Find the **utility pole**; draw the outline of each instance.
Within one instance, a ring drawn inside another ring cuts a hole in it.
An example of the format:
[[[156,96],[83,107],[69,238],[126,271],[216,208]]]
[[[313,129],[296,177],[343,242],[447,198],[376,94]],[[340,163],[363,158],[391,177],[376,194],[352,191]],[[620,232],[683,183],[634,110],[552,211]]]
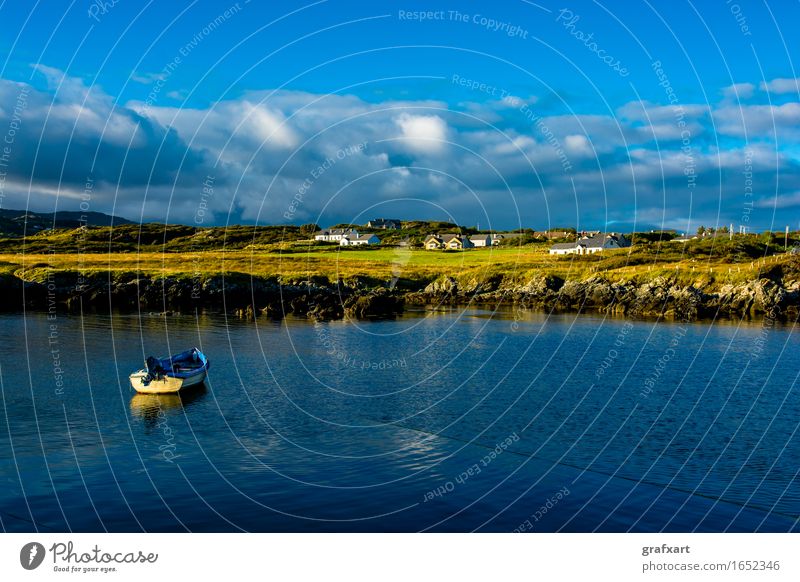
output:
[[[789,228],[788,224],[785,228],[785,252],[788,248],[788,240]]]
[[[732,240],[733,234],[733,223],[730,224],[729,233],[729,240]]]

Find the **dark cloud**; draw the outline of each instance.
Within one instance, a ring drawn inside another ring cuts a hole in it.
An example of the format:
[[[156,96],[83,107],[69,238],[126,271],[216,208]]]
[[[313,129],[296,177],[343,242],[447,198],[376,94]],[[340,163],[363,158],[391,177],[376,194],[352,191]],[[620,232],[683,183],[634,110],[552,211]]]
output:
[[[6,172],[7,195],[4,206],[22,204],[14,193],[31,189],[33,206],[46,208],[53,204],[56,196],[63,196],[68,207],[89,180],[94,181],[97,210],[107,210],[112,202],[112,194],[118,188],[142,192],[152,186],[164,186],[202,172],[204,152],[189,148],[176,131],[140,115],[126,107],[115,106],[111,98],[98,89],[85,86],[81,81],[65,77],[53,69],[39,67],[47,79],[51,91],[40,91],[29,85],[0,80],[0,128],[17,126],[10,144]]]
[[[293,91],[255,92],[202,109],[176,108],[136,102],[120,105],[99,89],[41,66],[49,88],[42,90],[9,81],[0,81],[0,131],[10,125],[21,90],[27,93],[5,181],[3,206],[23,205],[30,188],[32,205],[41,209],[60,197],[59,208],[74,208],[88,176],[97,181],[92,210],[111,211],[135,219],[193,222],[201,200],[209,207],[204,224],[245,222],[278,223],[361,221],[376,215],[429,218],[453,217],[460,222],[505,228],[573,224],[602,227],[606,222],[682,228],[689,224],[738,223],[746,202],[753,202],[753,224],[768,228],[775,208],[780,226],[790,218],[800,191],[800,167],[796,158],[800,102],[733,104],[733,88],[721,89],[722,100],[716,106],[685,104],[680,108],[634,101],[605,114],[565,114],[542,108],[536,97],[449,104],[438,101],[400,101],[368,102],[351,95],[318,95]],[[739,84],[738,95],[753,97],[752,85]],[[204,182],[213,182],[213,196],[203,195]],[[752,191],[745,197],[745,175],[751,176]]]

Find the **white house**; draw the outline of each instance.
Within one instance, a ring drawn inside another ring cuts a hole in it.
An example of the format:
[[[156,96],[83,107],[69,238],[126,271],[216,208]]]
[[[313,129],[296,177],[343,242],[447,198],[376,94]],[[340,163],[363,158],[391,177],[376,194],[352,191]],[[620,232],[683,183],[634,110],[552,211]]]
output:
[[[492,236],[487,234],[477,235],[468,238],[474,247],[483,247],[492,246],[493,242]]]
[[[381,243],[380,239],[374,234],[367,234],[353,237],[347,236],[341,238],[339,242],[340,246],[376,245]]]
[[[614,233],[601,233],[591,236],[583,237],[572,243],[558,243],[551,246],[549,254],[554,255],[577,254],[582,255],[628,247],[630,246],[630,242],[622,234]]]
[[[549,254],[552,255],[579,254],[576,249],[576,243],[557,243],[552,245],[549,250]]]
[[[359,237],[359,233],[355,229],[351,229],[328,229],[317,232],[314,237],[316,241],[336,242],[340,241],[345,237],[351,238],[351,239]]]

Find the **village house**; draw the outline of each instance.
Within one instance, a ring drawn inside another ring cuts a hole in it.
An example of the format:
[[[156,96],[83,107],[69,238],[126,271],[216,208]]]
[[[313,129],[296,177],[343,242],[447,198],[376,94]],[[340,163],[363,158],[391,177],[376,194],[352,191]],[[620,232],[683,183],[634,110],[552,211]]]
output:
[[[441,238],[437,235],[429,235],[424,241],[423,245],[426,250],[435,250],[443,248],[443,242]]]
[[[519,232],[510,232],[506,233],[502,233],[492,234],[492,245],[495,246],[499,245],[503,240],[510,240],[519,238],[523,236],[523,234]]]
[[[475,246],[468,237],[458,234],[448,234],[440,235],[429,235],[424,242],[424,248],[427,250],[458,250],[472,248]]]
[[[475,235],[468,238],[474,247],[485,247],[493,245],[493,240],[492,235],[486,234],[482,234],[478,235]]]
[[[354,229],[349,228],[345,229],[328,229],[317,232],[314,236],[315,240],[319,241],[334,242],[339,242],[342,238],[347,237],[352,239],[360,237],[358,231]]]
[[[624,235],[617,233],[598,233],[591,236],[583,236],[574,242],[566,243],[557,243],[551,246],[548,254],[555,255],[578,254],[581,255],[592,254],[598,252],[623,248],[630,246],[630,242]]]
[[[381,243],[380,239],[374,234],[366,234],[356,237],[345,236],[339,241],[340,246],[376,245]]]
[[[396,219],[391,219],[378,218],[369,221],[366,225],[367,228],[376,229],[394,229],[396,230],[401,228],[401,221]]]
[[[565,238],[571,235],[570,231],[560,230],[548,230],[546,231],[536,231],[533,233],[535,237],[550,240],[558,238]]]

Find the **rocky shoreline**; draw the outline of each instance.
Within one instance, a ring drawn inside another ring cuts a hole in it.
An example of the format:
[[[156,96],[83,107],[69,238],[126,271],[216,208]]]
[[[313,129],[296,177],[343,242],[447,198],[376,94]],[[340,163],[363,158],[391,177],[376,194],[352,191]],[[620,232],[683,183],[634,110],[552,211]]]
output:
[[[450,277],[440,277],[436,281],[400,289],[356,281],[330,283],[316,280],[285,283],[273,278],[250,277],[242,274],[199,278],[173,277],[155,278],[132,274],[82,276],[73,272],[47,273],[45,280],[27,281],[12,275],[0,275],[0,304],[4,311],[32,310],[49,312],[106,311],[135,311],[192,313],[196,310],[223,311],[245,318],[267,317],[279,320],[289,314],[320,320],[392,318],[403,312],[406,305],[449,305],[512,306],[528,309],[554,311],[597,311],[633,317],[663,317],[689,321],[712,318],[770,318],[782,320],[796,319],[800,313],[800,281],[786,281],[775,275],[736,285],[723,285],[714,290],[679,284],[667,278],[657,278],[647,282],[612,282],[598,275],[582,281],[564,280],[550,276],[536,277],[522,284],[507,282],[500,276],[486,280],[462,282]]]
[[[800,283],[795,282],[788,284],[768,278],[737,285],[722,285],[718,290],[709,291],[690,285],[680,285],[666,278],[658,278],[644,283],[608,281],[600,275],[581,281],[565,281],[555,277],[537,277],[522,285],[509,286],[480,283],[475,286],[460,286],[455,279],[440,280],[427,286],[422,292],[406,295],[406,302],[414,304],[446,303],[457,304],[471,303],[494,305],[507,304],[529,309],[553,311],[596,311],[634,317],[664,317],[687,321],[716,318],[752,318],[797,319],[800,314]]]

